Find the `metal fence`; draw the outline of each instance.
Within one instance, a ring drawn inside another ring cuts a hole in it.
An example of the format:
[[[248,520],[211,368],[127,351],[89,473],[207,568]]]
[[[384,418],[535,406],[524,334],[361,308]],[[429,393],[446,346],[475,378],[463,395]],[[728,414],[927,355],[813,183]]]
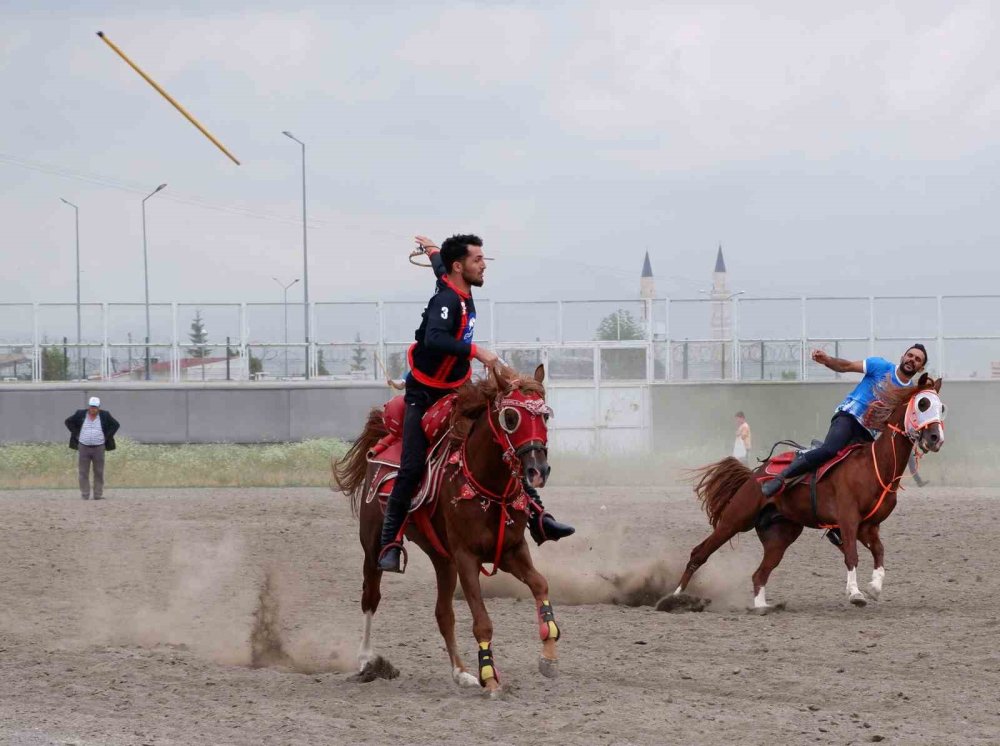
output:
[[[919,340],[930,350],[930,369],[951,379],[1000,378],[1000,295],[996,296],[751,298],[517,302],[478,300],[476,338],[522,370],[546,362],[551,381],[603,384],[669,381],[829,380],[837,375],[809,360],[809,350],[819,347],[838,357],[857,359],[876,353],[895,359],[903,346]],[[311,341],[306,345],[302,303],[154,303],[144,304],[0,304],[0,378],[4,381],[119,380],[172,382],[226,380],[248,381],[289,379],[375,380],[405,374],[407,350],[424,306],[418,302],[310,303]]]

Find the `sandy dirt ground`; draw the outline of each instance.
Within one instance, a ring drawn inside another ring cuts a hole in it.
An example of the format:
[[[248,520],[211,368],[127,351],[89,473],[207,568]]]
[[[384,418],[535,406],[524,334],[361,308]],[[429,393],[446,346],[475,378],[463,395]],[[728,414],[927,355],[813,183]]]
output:
[[[993,491],[910,487],[884,529],[887,573],[883,600],[860,610],[847,605],[843,561],[817,530],[805,532],[768,584],[769,600],[788,607],[766,616],[749,615],[751,573],[761,553],[752,533],[720,551],[700,573],[692,590],[713,601],[704,613],[666,613],[614,604],[623,592],[604,577],[622,576],[663,591],[673,588],[689,549],[707,534],[707,522],[687,488],[678,486],[639,489],[549,488],[544,497],[552,510],[581,529],[572,539],[534,551],[549,581],[562,630],[560,679],[545,679],[536,670],[539,647],[532,604],[514,597],[517,583],[503,580],[489,584],[497,660],[504,676],[505,693],[495,701],[454,685],[433,616],[433,577],[428,559],[414,550],[407,575],[387,579],[375,625],[374,646],[401,671],[395,680],[350,682],[360,631],[360,552],[355,521],[342,497],[321,489],[114,490],[101,502],[84,502],[70,491],[29,491],[0,493],[0,744],[309,744],[394,743],[589,744],[1000,743],[999,502]],[[458,635],[467,663],[476,660],[469,612],[458,599]],[[251,632],[265,648],[285,647],[266,667],[252,668]],[[867,584],[872,558],[864,551],[859,577]]]

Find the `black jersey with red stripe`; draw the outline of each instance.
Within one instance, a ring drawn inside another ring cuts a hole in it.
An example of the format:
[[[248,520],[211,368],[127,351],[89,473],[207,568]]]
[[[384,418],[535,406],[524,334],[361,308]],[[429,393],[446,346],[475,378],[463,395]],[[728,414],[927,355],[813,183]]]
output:
[[[408,359],[411,376],[420,383],[431,387],[449,389],[458,387],[471,377],[471,362],[476,350],[473,339],[476,316],[475,304],[471,294],[465,293],[449,281],[439,256],[435,254],[431,260],[438,278],[437,291],[423,311],[421,324],[415,333],[415,343],[409,348]]]

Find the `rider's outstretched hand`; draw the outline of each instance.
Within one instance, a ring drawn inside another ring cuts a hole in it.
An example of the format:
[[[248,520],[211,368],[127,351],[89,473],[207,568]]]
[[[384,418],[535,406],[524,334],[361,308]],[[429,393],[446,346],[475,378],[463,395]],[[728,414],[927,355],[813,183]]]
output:
[[[425,253],[430,254],[440,250],[436,245],[433,240],[424,236],[416,235],[415,239],[420,247]]]

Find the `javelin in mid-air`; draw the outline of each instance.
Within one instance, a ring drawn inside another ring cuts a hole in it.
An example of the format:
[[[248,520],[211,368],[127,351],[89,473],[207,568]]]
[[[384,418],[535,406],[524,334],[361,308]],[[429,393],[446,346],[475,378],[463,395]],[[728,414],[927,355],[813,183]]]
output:
[[[132,68],[171,104],[217,147],[236,164],[240,166],[240,161],[227,149],[178,102],[138,66],[117,46],[101,31],[97,31],[97,35]]]

